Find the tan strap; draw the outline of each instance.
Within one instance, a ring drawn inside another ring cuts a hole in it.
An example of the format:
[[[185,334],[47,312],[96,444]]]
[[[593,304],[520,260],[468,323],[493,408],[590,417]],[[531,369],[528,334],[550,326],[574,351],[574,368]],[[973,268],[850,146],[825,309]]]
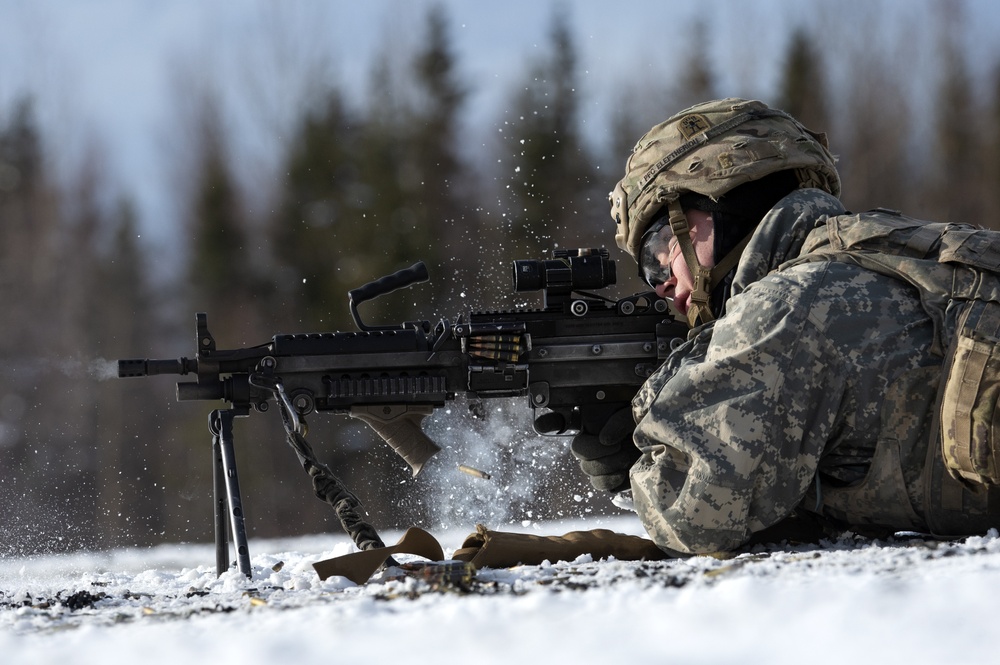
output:
[[[691,296],[691,304],[687,313],[688,322],[691,327],[698,325],[699,319],[703,324],[715,320],[709,305],[711,286],[711,271],[700,263],[697,257],[690,234],[690,226],[682,208],[678,202],[674,201],[668,204],[669,216],[669,224],[681,250],[682,255],[692,275],[693,281],[693,288]]]
[[[657,560],[667,558],[667,554],[646,538],[617,533],[606,529],[570,532],[561,536],[543,536],[531,534],[490,531],[482,525],[477,525],[477,531],[466,538],[461,548],[454,553],[454,559],[471,562],[476,568],[501,568],[519,565],[537,565],[545,562],[572,561],[582,555],[589,554],[595,559],[614,557],[619,560]]]
[[[694,327],[700,323],[707,323],[713,321],[715,317],[711,310],[710,302],[712,290],[738,263],[753,234],[749,233],[719,262],[711,269],[704,267],[698,260],[690,235],[690,226],[681,206],[676,201],[669,204],[669,224],[681,250],[682,254],[694,280],[690,307],[687,314],[689,325]]]
[[[434,561],[440,561],[444,559],[443,551],[438,541],[429,533],[417,527],[410,527],[394,546],[361,551],[317,562],[312,565],[322,581],[332,576],[342,576],[357,584],[364,584],[391,555],[400,553],[416,555]]]
[[[753,233],[749,234],[714,267],[710,270],[698,264],[698,272],[695,278],[695,289],[692,295],[692,305],[687,314],[689,325],[693,328],[700,323],[707,323],[716,319],[711,309],[710,298],[713,289],[738,262]]]
[[[477,523],[476,532],[467,536],[452,558],[456,561],[469,562],[476,568],[501,568],[519,565],[537,565],[543,562],[572,561],[582,555],[589,554],[595,559],[613,557],[619,560],[657,560],[669,557],[650,540],[642,537],[617,533],[606,529],[571,532],[561,536],[550,536],[492,531]],[[313,566],[322,581],[332,576],[342,576],[357,584],[364,584],[392,554],[413,554],[437,563],[445,559],[439,543],[432,535],[420,528],[411,527],[394,546],[357,552],[317,562]]]

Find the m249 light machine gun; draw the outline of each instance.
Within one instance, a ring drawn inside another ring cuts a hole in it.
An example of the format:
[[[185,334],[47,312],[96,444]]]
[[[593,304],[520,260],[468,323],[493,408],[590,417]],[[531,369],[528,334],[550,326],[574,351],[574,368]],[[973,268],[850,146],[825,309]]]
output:
[[[162,360],[137,359],[119,360],[119,377],[139,377],[160,374],[194,375],[194,380],[177,382],[177,401],[225,400],[230,407],[213,411],[210,418],[214,454],[216,559],[219,575],[229,566],[229,535],[234,541],[239,571],[251,575],[233,444],[233,418],[278,405],[290,444],[311,477],[318,495],[335,507],[343,525],[361,549],[383,546],[374,530],[357,516],[358,502],[315,457],[305,438],[305,417],[316,412],[344,413],[367,422],[410,466],[415,476],[439,448],[421,429],[421,420],[462,392],[470,401],[470,409],[481,409],[483,399],[525,397],[530,408],[561,424],[555,430],[564,434],[579,428],[581,412],[604,405],[629,403],[643,382],[669,354],[671,340],[687,335],[687,326],[668,313],[668,302],[649,292],[614,300],[591,293],[616,283],[616,268],[605,249],[555,250],[552,259],[513,261],[514,292],[542,291],[543,308],[464,313],[453,322],[443,319],[433,326],[425,320],[385,326],[366,326],[357,310],[361,303],[429,278],[422,262],[349,292],[349,307],[359,331],[276,335],[267,343],[246,348],[220,349],[208,329],[206,313],[196,314],[196,356]]]

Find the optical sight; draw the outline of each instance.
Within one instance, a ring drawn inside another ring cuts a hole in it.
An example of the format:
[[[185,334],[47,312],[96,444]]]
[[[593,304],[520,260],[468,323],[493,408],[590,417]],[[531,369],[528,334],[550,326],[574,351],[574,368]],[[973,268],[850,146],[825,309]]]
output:
[[[588,249],[574,249],[552,250],[553,259],[545,260],[518,260],[513,262],[513,287],[516,292],[536,291],[543,289],[553,293],[565,293],[586,289],[601,289],[616,283],[616,263],[608,257],[608,250],[604,248],[590,248]]]

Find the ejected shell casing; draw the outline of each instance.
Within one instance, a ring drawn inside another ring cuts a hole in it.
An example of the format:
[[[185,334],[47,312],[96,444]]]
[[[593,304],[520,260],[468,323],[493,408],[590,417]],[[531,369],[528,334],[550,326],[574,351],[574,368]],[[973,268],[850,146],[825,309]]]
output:
[[[458,469],[464,473],[476,477],[486,480],[490,480],[491,478],[490,474],[475,468],[465,465],[459,465]]]

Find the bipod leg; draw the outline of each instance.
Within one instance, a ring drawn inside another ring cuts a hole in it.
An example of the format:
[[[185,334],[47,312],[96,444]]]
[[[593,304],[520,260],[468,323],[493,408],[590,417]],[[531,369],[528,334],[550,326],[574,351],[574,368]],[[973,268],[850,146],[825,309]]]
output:
[[[217,574],[221,575],[229,567],[226,521],[231,528],[232,541],[235,546],[238,570],[248,578],[252,576],[244,517],[233,443],[233,422],[235,415],[233,410],[214,410],[209,416],[209,425],[213,436],[215,509],[216,543],[216,556]],[[220,496],[224,487],[224,495]]]
[[[212,445],[213,459],[213,494],[217,575],[221,576],[229,567],[230,563],[229,552],[229,526],[227,494],[225,484],[225,474],[222,454],[221,433],[215,430],[216,411],[210,415],[210,427],[213,437]]]

